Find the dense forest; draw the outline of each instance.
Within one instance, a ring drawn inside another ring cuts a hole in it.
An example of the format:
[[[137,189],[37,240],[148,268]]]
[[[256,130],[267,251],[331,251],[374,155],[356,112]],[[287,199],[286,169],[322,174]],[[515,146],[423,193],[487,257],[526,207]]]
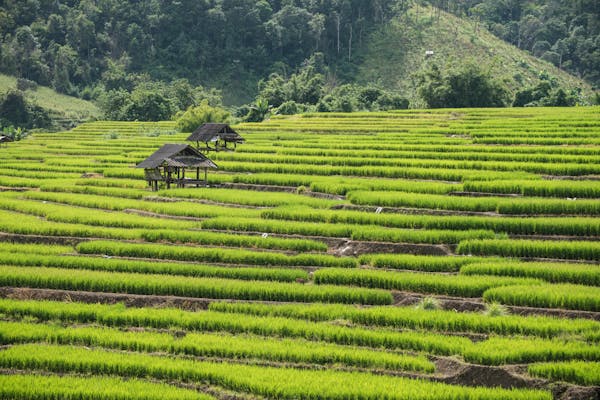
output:
[[[267,98],[270,106],[278,107],[286,103],[285,112],[298,112],[311,105],[322,111],[334,110],[403,108],[407,105],[400,93],[388,93],[381,88],[344,86],[357,80],[356,56],[370,34],[384,26],[393,18],[403,18],[411,8],[429,6],[477,21],[501,38],[586,80],[597,88],[600,84],[600,3],[596,0],[561,1],[557,0],[433,0],[429,1],[401,0],[134,0],[3,0],[0,4],[0,72],[53,88],[59,92],[99,102],[108,117],[118,119],[145,119],[148,109],[167,99],[154,113],[154,118],[164,118],[204,100],[211,106],[220,106],[221,88],[226,105],[248,103],[258,95],[257,103],[242,108],[241,115],[263,106],[259,103]],[[491,104],[511,105],[514,101],[500,92]],[[441,71],[438,83],[443,86],[442,72],[451,76],[454,71]],[[429,80],[436,74],[430,73],[422,81]],[[438,104],[440,99],[433,99],[428,105]]]
[[[284,73],[296,67],[314,52],[323,52],[331,63],[352,57],[352,46],[359,46],[365,35],[379,24],[383,24],[407,6],[408,2],[385,0],[341,0],[337,1],[289,0],[169,0],[165,1],[153,0],[125,1],[115,0],[6,0],[0,9],[1,71],[53,87],[60,92],[78,94],[100,82],[108,89],[128,86],[118,76],[120,72],[147,73],[152,79],[168,81],[178,77],[211,86],[244,85],[274,72]]]

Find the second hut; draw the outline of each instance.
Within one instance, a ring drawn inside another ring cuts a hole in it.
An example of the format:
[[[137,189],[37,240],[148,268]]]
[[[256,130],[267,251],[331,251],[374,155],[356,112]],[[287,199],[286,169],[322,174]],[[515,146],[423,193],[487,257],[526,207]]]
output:
[[[206,123],[199,127],[186,139],[187,141],[196,142],[196,147],[201,151],[222,151],[233,150],[227,146],[231,143],[234,150],[237,144],[241,144],[246,140],[241,136],[228,125],[221,123]],[[200,149],[200,143],[204,143],[205,147]]]

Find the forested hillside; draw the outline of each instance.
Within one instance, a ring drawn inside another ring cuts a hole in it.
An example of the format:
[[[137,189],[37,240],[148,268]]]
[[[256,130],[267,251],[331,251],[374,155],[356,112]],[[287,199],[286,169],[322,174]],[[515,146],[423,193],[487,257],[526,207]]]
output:
[[[460,16],[468,15],[472,18],[482,22],[492,33],[510,43],[586,80],[598,88],[600,84],[600,3],[596,0],[491,0],[439,1],[433,2]]]
[[[107,0],[6,0],[0,4],[0,72],[20,79],[19,87],[49,86],[57,92],[96,102],[105,118],[119,120],[167,120],[193,106],[217,107],[228,106],[235,117],[256,122],[270,113],[289,114],[306,111],[384,110],[414,107],[558,106],[595,103],[594,88],[598,86],[600,66],[599,5],[593,0],[566,2],[555,0],[502,1],[392,0],[339,0],[329,1],[297,0],[149,0],[129,1]],[[17,124],[6,117],[4,93],[0,93],[0,125]],[[433,50],[433,56],[425,57],[425,50]],[[479,100],[471,93],[485,93]]]
[[[3,38],[0,68],[3,72],[33,80],[41,84],[50,84],[60,92],[69,93],[81,92],[102,82],[107,89],[128,86],[121,74],[125,72],[148,73],[152,78],[169,81],[177,77],[184,77],[207,86],[225,87],[240,94],[235,100],[246,100],[256,89],[256,81],[274,71],[286,72],[296,67],[314,52],[322,52],[327,55],[328,62],[334,64],[348,57],[352,47],[359,46],[369,32],[407,7],[407,2],[383,0],[359,1],[329,1],[325,2],[280,0],[214,0],[210,1],[182,0],[103,1],[81,0],[59,2],[46,0],[8,0],[0,11],[0,34]]]

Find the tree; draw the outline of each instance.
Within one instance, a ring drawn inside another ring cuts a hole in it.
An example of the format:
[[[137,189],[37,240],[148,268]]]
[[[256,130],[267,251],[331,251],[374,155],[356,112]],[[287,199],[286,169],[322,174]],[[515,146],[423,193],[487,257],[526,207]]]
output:
[[[174,113],[174,106],[172,100],[159,88],[151,86],[140,85],[131,93],[129,106],[125,110],[125,120],[154,121],[169,120]]]
[[[178,130],[182,132],[191,132],[200,126],[205,123],[228,123],[230,118],[230,113],[219,107],[212,107],[207,100],[203,100],[198,106],[194,106],[189,108],[184,112],[179,113],[176,117],[176,122]]]
[[[270,110],[270,106],[267,100],[259,98],[249,107],[249,111],[244,120],[247,122],[262,122],[268,115]]]
[[[484,72],[476,64],[470,63],[456,71],[449,71],[443,74],[435,64],[421,77],[418,92],[421,97],[425,100],[429,107],[434,108],[450,107],[454,108],[473,107],[502,107],[506,105],[508,92],[500,83],[492,79],[489,73]]]
[[[48,111],[38,106],[31,104],[26,98],[23,92],[16,90],[11,90],[0,97],[0,124],[5,126],[12,125],[21,128],[45,128],[50,127],[51,123]]]

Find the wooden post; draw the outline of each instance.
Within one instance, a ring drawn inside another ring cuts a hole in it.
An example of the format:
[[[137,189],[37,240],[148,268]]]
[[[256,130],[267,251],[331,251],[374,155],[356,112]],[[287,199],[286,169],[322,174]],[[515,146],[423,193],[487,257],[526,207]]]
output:
[[[185,188],[185,167],[183,167],[182,170],[182,174],[180,187]]]
[[[196,187],[199,187],[199,173],[200,169],[198,166],[196,169]]]
[[[171,168],[169,167],[165,167],[167,171],[167,189],[170,189],[171,177]]]

